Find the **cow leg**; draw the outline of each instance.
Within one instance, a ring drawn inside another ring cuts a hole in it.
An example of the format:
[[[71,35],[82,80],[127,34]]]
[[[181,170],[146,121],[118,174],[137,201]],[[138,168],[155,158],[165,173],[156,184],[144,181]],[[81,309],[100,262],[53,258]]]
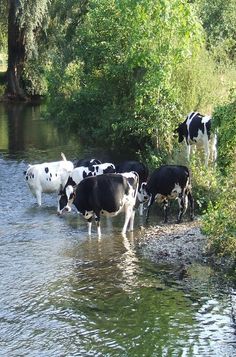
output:
[[[91,236],[92,221],[92,218],[94,217],[91,217],[87,220],[88,224],[88,235]]]
[[[164,214],[164,223],[167,223],[168,219],[168,200],[164,200],[163,202]]]
[[[186,146],[187,158],[188,162],[190,159],[191,149],[191,145],[187,144]]]
[[[99,239],[101,236],[101,232],[100,219],[100,215],[96,215],[95,218],[96,223],[97,227],[97,232]]]
[[[188,195],[188,199],[190,206],[190,219],[193,220],[194,220],[194,200],[191,192],[188,192],[187,197]]]
[[[150,208],[153,203],[155,198],[153,197],[155,196],[151,195],[150,199],[149,199],[147,207],[146,222],[147,223],[149,219]]]
[[[215,133],[212,139],[211,147],[212,157],[213,162],[216,162],[217,158],[217,137]]]
[[[205,165],[207,168],[209,159],[210,154],[209,147],[209,143],[207,139],[204,143],[205,157]]]
[[[41,192],[42,191],[38,190],[35,192],[35,196],[37,200],[38,205],[41,206],[41,202],[42,204],[41,199]]]
[[[135,212],[134,207],[132,207],[132,211],[129,224],[129,231],[133,231],[134,224]]]
[[[179,208],[179,212],[177,220],[177,223],[180,223],[182,219],[182,217],[186,211],[187,210],[188,202],[188,197],[186,193],[184,193],[178,197]]]
[[[141,203],[139,205],[139,215],[142,216],[143,216],[143,211],[144,205],[145,204]]]
[[[125,235],[127,230],[128,225],[131,220],[131,219],[133,212],[133,207],[129,205],[127,206],[125,206],[125,222],[122,230],[122,234]]]

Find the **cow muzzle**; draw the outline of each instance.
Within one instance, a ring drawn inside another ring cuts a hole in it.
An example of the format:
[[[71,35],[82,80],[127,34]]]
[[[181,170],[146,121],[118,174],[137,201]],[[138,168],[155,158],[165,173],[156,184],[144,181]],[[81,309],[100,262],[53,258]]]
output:
[[[67,206],[62,209],[57,211],[57,213],[59,216],[63,214],[64,213],[70,212],[71,211],[71,207]]]

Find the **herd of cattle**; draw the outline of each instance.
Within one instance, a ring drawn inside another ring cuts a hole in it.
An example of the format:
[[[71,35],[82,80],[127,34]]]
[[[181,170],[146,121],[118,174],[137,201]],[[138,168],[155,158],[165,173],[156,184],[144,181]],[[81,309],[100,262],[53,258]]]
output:
[[[191,189],[191,182],[190,171],[186,166],[174,165],[164,165],[155,170],[149,175],[149,170],[143,163],[136,161],[125,161],[116,165],[112,163],[103,163],[96,159],[82,159],[74,163],[68,161],[62,152],[62,161],[30,165],[25,172],[25,179],[32,193],[36,197],[38,205],[41,206],[41,199],[42,193],[59,192],[57,213],[60,214],[71,211],[72,203],[88,222],[88,234],[91,235],[92,218],[95,218],[98,236],[101,236],[100,219],[101,215],[110,216],[115,216],[122,212],[126,213],[122,233],[125,234],[127,230],[133,230],[135,209],[139,205],[139,213],[143,216],[143,204],[147,202],[147,209],[146,220],[148,220],[150,208],[155,201],[163,203],[164,211],[164,221],[167,222],[167,216],[168,200],[173,199],[178,199],[179,207],[177,222],[180,222],[189,204],[190,208],[190,218],[194,219],[194,202]],[[216,160],[216,137],[210,138],[210,132],[211,118],[203,116],[198,113],[194,112],[188,115],[186,119],[175,131],[179,136],[179,142],[185,141],[189,158],[190,152],[190,146],[195,143],[203,146],[205,150],[206,163],[207,165],[211,149]]]

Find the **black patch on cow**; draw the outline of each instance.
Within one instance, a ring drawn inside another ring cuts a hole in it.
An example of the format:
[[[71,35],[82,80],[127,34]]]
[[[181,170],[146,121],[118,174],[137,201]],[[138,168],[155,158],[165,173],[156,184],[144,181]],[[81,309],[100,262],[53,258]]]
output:
[[[207,132],[208,140],[210,139],[211,125],[211,120],[209,120],[206,124],[206,128]]]
[[[70,185],[73,187],[77,186],[76,185],[76,182],[71,178],[73,177],[69,177],[65,186],[66,187]]]
[[[201,130],[204,135],[204,123],[202,123],[202,120],[203,116],[199,114],[196,114],[190,123],[189,127],[189,131],[190,139],[193,141],[197,141],[193,139],[198,136],[198,131]],[[187,141],[187,136],[186,139]]]
[[[84,180],[86,177],[89,177],[93,175],[92,172],[86,173],[86,170],[85,172],[84,170],[82,175]]]
[[[95,167],[93,165],[89,165],[88,168],[89,171],[94,172],[95,171]]]
[[[103,163],[100,160],[96,159],[79,159],[81,160],[77,160],[77,161],[74,165],[74,167],[79,167],[83,166],[86,167],[90,167],[91,165],[95,165]]]
[[[116,172],[119,173],[129,172],[133,171],[137,173],[139,177],[139,186],[143,183],[141,182],[146,182],[149,174],[149,171],[147,167],[142,163],[138,161],[132,160],[126,160],[116,165]]]
[[[186,124],[187,118],[183,123],[179,124],[178,128],[175,131],[175,133],[178,133],[178,142],[181,143],[187,136],[187,126]]]
[[[52,177],[52,173],[50,173],[50,177]]]
[[[45,167],[45,172],[48,173],[49,172],[49,168],[47,167]]]
[[[66,196],[65,192],[61,192],[61,196],[59,200],[59,206],[60,210],[61,210],[67,206],[68,201],[67,194]]]
[[[111,165],[109,166],[105,169],[103,171],[104,174],[111,173],[115,173],[115,170],[113,166]]]

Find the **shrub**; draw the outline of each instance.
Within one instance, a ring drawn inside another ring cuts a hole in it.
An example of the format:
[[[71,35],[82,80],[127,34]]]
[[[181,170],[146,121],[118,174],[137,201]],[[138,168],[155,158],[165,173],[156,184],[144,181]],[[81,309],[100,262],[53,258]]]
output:
[[[236,196],[236,182],[235,171],[236,167],[235,162],[230,168],[228,176],[219,181],[219,193],[218,197],[216,201],[209,204],[208,209],[203,218],[203,232],[209,236],[209,249],[221,256],[230,256],[236,263],[236,212],[235,208]]]

